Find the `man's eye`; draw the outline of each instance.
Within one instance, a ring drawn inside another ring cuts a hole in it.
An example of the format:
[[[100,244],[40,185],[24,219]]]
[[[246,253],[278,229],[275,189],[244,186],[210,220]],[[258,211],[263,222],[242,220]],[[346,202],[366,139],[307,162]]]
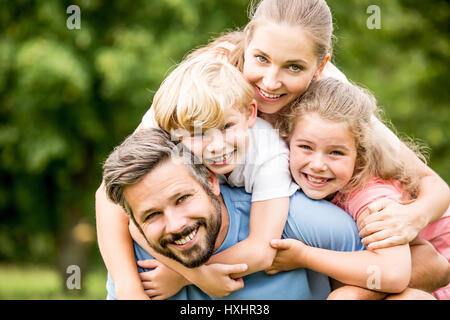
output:
[[[183,202],[188,199],[190,195],[185,195],[181,196],[181,197],[177,199],[177,204],[179,204]]]

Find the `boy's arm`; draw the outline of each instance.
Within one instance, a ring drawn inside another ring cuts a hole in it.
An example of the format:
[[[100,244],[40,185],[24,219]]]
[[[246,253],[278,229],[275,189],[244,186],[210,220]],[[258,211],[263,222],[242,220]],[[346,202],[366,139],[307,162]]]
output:
[[[271,265],[277,251],[270,246],[271,239],[280,239],[285,225],[289,209],[289,197],[284,197],[269,200],[253,202],[251,206],[249,229],[249,234],[247,238],[228,249],[211,257],[207,263],[228,263],[232,264],[241,263],[247,263],[248,269],[244,272],[231,275],[235,278],[266,269]]]
[[[341,252],[307,246],[298,240],[290,239],[274,240],[271,243],[278,251],[272,267],[267,270],[270,275],[279,272],[277,271],[289,270],[297,268],[308,268],[327,275],[343,283],[383,292],[401,292],[406,288],[409,282],[411,273],[411,262],[409,245],[405,245],[372,251]]]
[[[96,192],[96,220],[98,243],[101,254],[107,268],[115,284],[116,294],[119,299],[149,299],[145,293],[137,270],[133,247],[133,243],[129,232],[128,225],[129,219],[124,211],[120,206],[113,203],[107,199],[103,182]]]

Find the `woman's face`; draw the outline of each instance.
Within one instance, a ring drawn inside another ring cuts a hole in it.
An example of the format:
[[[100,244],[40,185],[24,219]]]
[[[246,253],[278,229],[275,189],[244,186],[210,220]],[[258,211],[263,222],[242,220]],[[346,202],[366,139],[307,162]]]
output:
[[[246,78],[255,89],[255,98],[258,104],[258,110],[264,113],[272,114],[277,112],[287,104],[304,93],[313,79],[318,75],[325,64],[319,66],[313,49],[314,44],[309,34],[298,27],[289,26],[284,24],[280,25],[269,22],[265,22],[256,27],[252,37],[245,50],[245,59],[243,73]]]

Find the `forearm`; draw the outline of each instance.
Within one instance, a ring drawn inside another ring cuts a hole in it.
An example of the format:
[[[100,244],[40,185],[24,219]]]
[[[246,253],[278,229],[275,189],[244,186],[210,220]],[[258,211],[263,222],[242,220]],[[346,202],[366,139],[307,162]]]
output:
[[[357,286],[383,292],[400,292],[405,289],[408,284],[411,272],[410,256],[408,245],[403,245],[390,248],[382,249],[375,251],[341,252],[311,247],[307,247],[304,257],[304,261],[298,261],[299,265],[327,275],[345,284]],[[300,255],[295,256],[300,257]]]
[[[439,219],[443,215],[450,205],[450,190],[447,184],[436,174],[430,170],[426,170],[427,174],[421,178],[419,196],[418,194],[417,200],[407,206],[411,209],[411,213],[417,215],[418,226],[422,227],[419,232],[429,224]]]
[[[264,270],[270,266],[276,254],[276,250],[270,247],[269,240],[261,241],[257,239],[252,239],[249,237],[230,248],[218,254],[213,255],[208,261],[207,263],[241,264],[243,263],[247,264],[248,268],[245,272],[230,275],[234,278],[239,278],[252,273]]]
[[[144,292],[140,278],[137,270],[133,248],[133,243],[128,228],[129,220],[124,211],[120,206],[112,203],[107,198],[102,184],[96,193],[96,218],[97,234],[99,249],[105,264],[115,284],[116,294],[119,298],[131,298],[130,293],[134,292],[138,297],[141,292],[143,297]]]
[[[443,256],[427,241],[423,239],[415,239],[410,245],[411,249],[412,271],[409,287],[431,292],[437,290],[437,289],[447,285],[450,281],[450,265],[447,259]]]
[[[271,239],[280,239],[285,225],[289,209],[289,200],[286,196],[285,198],[279,198],[262,201],[253,202],[251,208],[249,227],[249,234],[247,238],[228,249],[211,257],[207,263],[247,264],[248,268],[245,272],[231,275],[234,279],[256,272],[264,270],[271,266],[277,251],[270,246]]]

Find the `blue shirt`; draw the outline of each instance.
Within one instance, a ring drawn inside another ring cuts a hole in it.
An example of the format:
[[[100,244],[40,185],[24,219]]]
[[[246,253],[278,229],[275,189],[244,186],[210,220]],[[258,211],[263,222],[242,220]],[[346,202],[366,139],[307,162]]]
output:
[[[297,239],[310,246],[339,251],[357,251],[365,248],[361,242],[354,220],[345,212],[336,206],[325,200],[312,200],[299,191],[290,197],[290,208],[289,213],[282,237]],[[274,300],[278,299],[291,300],[325,299],[331,291],[328,276],[307,269],[302,268],[278,273],[274,275],[268,275],[263,271],[244,276],[244,288],[233,292],[228,296],[218,299],[243,300]],[[229,228],[225,239],[215,254],[223,251],[248,237],[251,200],[251,194],[246,193],[243,188],[231,188],[226,185],[221,185],[221,193],[229,214]],[[188,285],[169,299],[184,300],[197,300],[214,299],[204,293],[194,285]],[[137,260],[154,258],[135,243],[135,254]],[[115,293],[113,283],[108,273],[107,289],[108,295],[107,299],[115,299]],[[139,268],[139,272],[148,271]]]

